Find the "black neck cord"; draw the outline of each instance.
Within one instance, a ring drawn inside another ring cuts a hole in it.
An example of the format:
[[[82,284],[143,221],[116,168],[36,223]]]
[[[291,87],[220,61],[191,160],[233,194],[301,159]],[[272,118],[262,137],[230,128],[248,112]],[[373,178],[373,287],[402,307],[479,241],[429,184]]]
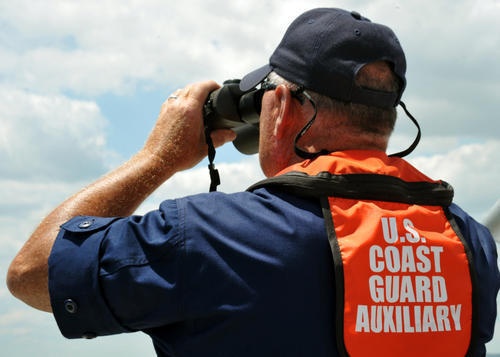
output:
[[[304,159],[313,159],[321,155],[324,155],[330,153],[326,150],[322,150],[318,152],[314,153],[307,152],[299,148],[297,144],[301,137],[307,132],[314,122],[317,116],[317,106],[311,96],[305,90],[300,93],[305,96],[309,101],[314,109],[314,113],[312,117],[296,136],[294,142],[294,150],[296,154],[300,157]]]
[[[299,148],[297,144],[301,137],[307,132],[314,122],[316,118],[317,114],[317,105],[311,97],[306,91],[301,92],[310,102],[314,109],[314,113],[312,117],[308,122],[297,135],[294,141],[294,149],[296,154],[300,157],[304,159],[314,159],[321,155],[325,155],[329,153],[327,150],[322,150],[318,152],[314,153],[307,152]],[[406,149],[402,151],[392,154],[388,155],[390,157],[399,157],[401,158],[410,154],[417,146],[421,138],[421,130],[420,126],[417,121],[411,114],[406,107],[405,103],[400,100],[399,104],[403,109],[406,114],[414,124],[417,128],[417,133],[416,137],[411,145]]]
[[[420,140],[421,136],[421,130],[420,126],[417,121],[411,114],[407,109],[405,104],[403,103],[405,102],[400,101],[399,104],[402,107],[406,114],[418,129],[416,137],[411,145],[406,149],[400,152],[393,154],[388,155],[391,157],[400,157],[400,158],[408,155],[416,148]]]

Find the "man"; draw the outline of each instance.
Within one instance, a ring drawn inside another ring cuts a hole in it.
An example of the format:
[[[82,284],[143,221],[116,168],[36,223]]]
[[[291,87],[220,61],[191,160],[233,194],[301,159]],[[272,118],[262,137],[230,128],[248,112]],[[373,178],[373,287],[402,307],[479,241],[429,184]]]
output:
[[[294,20],[268,64],[242,78],[240,88],[247,92],[260,85],[262,94],[259,153],[262,170],[269,179],[256,185],[248,191],[234,194],[209,193],[163,202],[158,209],[143,216],[130,216],[141,202],[173,174],[194,166],[206,155],[201,109],[209,93],[219,87],[213,82],[198,83],[179,90],[164,103],[157,122],[143,148],[126,163],[69,198],[44,219],[11,264],[7,279],[11,293],[38,309],[53,312],[63,336],[70,338],[86,338],[140,330],[150,335],[159,356],[297,356],[378,355],[382,356],[485,355],[485,344],[492,336],[496,313],[496,296],[499,284],[495,245],[489,232],[451,202],[452,190],[445,182],[431,180],[400,158],[384,154],[405,85],[405,55],[391,29],[371,22],[359,14],[336,9],[314,9]],[[215,146],[234,140],[236,134],[226,129],[211,132]]]

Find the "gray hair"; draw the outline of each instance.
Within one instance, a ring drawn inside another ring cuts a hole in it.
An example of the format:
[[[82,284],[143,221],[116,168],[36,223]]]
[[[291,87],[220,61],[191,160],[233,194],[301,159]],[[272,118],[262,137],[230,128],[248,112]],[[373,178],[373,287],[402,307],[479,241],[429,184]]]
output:
[[[307,91],[314,101],[319,112],[323,112],[326,115],[340,115],[347,118],[347,123],[358,130],[369,133],[381,135],[390,135],[394,127],[397,115],[396,108],[384,109],[360,104],[343,102],[315,92],[308,90]],[[357,77],[358,84],[375,90],[396,91],[399,85],[398,81],[396,77],[390,78],[385,80],[371,77],[362,71],[359,71],[361,75]],[[266,79],[271,83],[277,85],[286,85],[290,90],[295,91],[299,89],[300,85],[291,82],[282,77],[275,72],[271,72]]]

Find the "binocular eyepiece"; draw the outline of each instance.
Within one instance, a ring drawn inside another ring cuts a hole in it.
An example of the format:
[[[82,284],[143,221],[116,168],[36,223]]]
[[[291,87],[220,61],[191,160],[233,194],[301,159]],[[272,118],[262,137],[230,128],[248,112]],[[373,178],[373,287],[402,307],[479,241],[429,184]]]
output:
[[[203,114],[205,122],[209,130],[220,129],[231,129],[236,132],[237,136],[233,143],[237,150],[244,154],[250,155],[258,152],[259,138],[259,125],[263,90],[254,88],[245,92],[241,91],[239,85],[240,79],[226,80],[222,87],[210,93],[203,107]]]

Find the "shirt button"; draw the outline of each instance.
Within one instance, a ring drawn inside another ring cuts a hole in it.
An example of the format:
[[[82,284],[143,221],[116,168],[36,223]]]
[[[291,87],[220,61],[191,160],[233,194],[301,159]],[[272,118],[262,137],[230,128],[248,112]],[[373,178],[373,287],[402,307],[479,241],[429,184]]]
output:
[[[68,299],[64,301],[64,306],[66,311],[71,314],[75,314],[77,312],[78,308],[78,307],[75,301],[71,299]]]
[[[85,229],[90,227],[91,225],[92,227],[93,221],[91,220],[87,220],[82,222],[77,226],[80,228]]]

